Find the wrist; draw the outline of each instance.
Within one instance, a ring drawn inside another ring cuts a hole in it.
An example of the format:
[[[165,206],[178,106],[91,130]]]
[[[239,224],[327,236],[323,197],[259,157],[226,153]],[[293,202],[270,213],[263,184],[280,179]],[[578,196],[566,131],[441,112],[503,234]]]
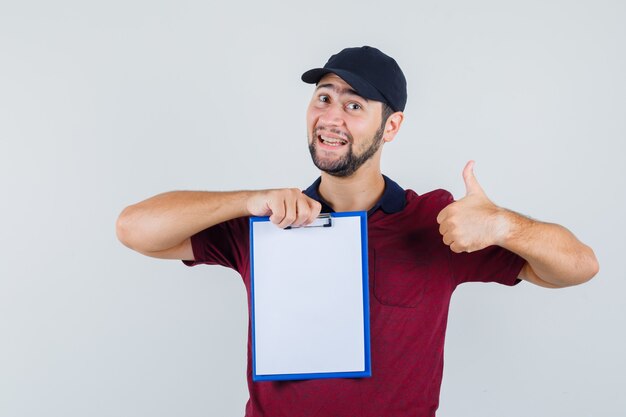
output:
[[[526,217],[507,209],[498,207],[495,216],[496,220],[494,222],[494,232],[496,243],[494,244],[508,249],[514,246],[515,238],[520,235],[521,230],[530,225],[532,221]]]
[[[251,190],[249,191],[242,191],[241,196],[245,210],[247,216],[263,216],[268,214],[267,204],[267,198],[263,196],[268,190]]]
[[[493,214],[492,229],[494,244],[500,246],[505,246],[510,236],[511,220],[507,211],[508,210],[498,207],[496,207]]]

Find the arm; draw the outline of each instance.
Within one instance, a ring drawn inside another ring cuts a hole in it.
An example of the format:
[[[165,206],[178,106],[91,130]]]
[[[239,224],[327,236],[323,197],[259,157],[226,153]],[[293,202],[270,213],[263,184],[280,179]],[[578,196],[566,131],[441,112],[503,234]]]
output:
[[[297,189],[279,189],[273,190],[221,192],[176,191],[160,194],[125,208],[119,216],[116,225],[116,232],[119,240],[128,247],[146,255],[164,258],[187,259],[192,255],[189,237],[216,224],[235,218],[252,215],[259,216],[270,215],[270,220],[281,228],[291,225],[297,226],[310,223],[317,217],[321,208],[320,204],[303,194]]]
[[[465,197],[449,205],[440,212],[437,218],[444,243],[455,252],[470,252],[482,249],[491,245],[499,245],[519,255],[527,261],[518,278],[549,288],[558,288],[580,284],[587,281],[597,274],[599,266],[592,249],[580,242],[572,233],[562,226],[536,221],[497,206],[490,201],[478,183],[473,173],[473,160],[465,166],[463,174],[467,190]]]
[[[560,288],[584,283],[596,275],[599,269],[599,265],[592,249],[578,240],[569,230],[560,225],[536,221],[505,209],[499,209],[501,218],[495,220],[504,224],[503,233],[498,239],[499,245],[518,254],[527,261],[520,274],[519,278],[541,286],[552,288]]]

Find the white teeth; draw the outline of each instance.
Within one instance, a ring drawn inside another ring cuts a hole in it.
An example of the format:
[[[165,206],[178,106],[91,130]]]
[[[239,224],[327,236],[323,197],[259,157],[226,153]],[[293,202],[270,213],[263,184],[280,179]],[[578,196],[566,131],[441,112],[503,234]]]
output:
[[[342,145],[347,143],[347,141],[343,139],[330,138],[322,135],[320,135],[320,139],[325,143],[329,145],[335,146]]]

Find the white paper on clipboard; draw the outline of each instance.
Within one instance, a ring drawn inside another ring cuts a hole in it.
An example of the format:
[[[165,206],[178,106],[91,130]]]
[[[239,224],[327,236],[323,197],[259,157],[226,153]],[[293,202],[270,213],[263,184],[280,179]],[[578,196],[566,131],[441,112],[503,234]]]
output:
[[[295,228],[288,230],[280,229],[266,218],[250,218],[251,243],[253,374],[253,380],[275,380],[370,376],[368,283],[367,276],[367,219],[365,211],[345,213],[332,213],[332,226]]]

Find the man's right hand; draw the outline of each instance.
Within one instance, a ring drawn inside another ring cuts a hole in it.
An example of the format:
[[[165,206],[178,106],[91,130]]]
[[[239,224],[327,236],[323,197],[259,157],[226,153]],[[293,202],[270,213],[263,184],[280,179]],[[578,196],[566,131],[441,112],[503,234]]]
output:
[[[270,221],[278,226],[282,228],[289,226],[297,227],[309,224],[315,220],[320,213],[322,204],[302,193],[302,191],[296,188],[290,188],[288,189],[282,189],[264,190],[252,192],[246,203],[246,207],[249,213],[254,216],[270,216]]]
[[[270,221],[282,228],[289,226],[301,226],[311,223],[320,214],[321,204],[305,195],[298,189],[275,189],[273,190],[219,192],[189,191],[174,191],[160,194],[125,208],[120,215],[116,224],[116,233],[122,243],[132,249],[149,256],[172,259],[189,259],[193,256],[190,240],[190,236],[216,224],[232,219],[249,215],[262,216],[270,216]]]

